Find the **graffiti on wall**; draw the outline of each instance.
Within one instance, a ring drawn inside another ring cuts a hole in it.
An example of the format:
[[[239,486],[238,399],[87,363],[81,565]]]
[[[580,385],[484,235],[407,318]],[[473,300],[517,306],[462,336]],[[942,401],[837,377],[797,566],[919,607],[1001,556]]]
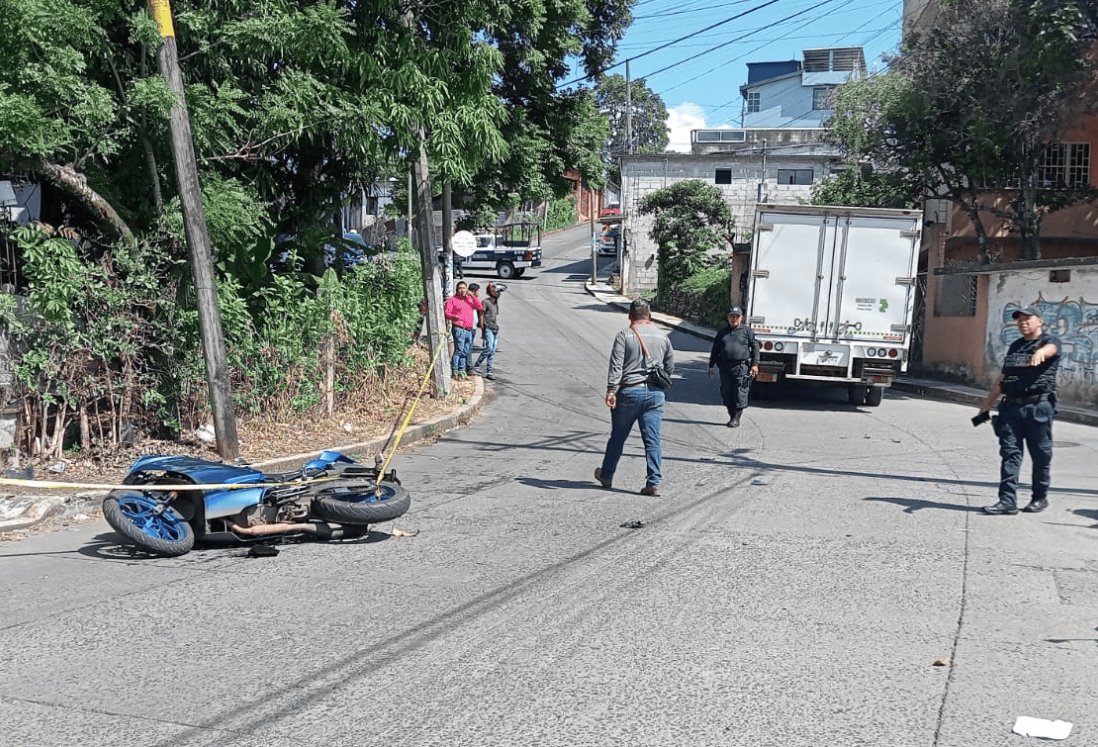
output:
[[[1089,302],[1082,298],[1076,300],[1048,301],[1039,294],[1036,300],[1030,303],[1007,302],[1002,308],[1001,325],[995,352],[1000,362],[1007,346],[1020,336],[1016,323],[1012,317],[1013,312],[1027,305],[1037,308],[1047,330],[1059,338],[1061,345],[1061,360],[1057,384],[1064,385],[1088,386],[1096,383],[1095,371],[1098,364],[1098,304]]]

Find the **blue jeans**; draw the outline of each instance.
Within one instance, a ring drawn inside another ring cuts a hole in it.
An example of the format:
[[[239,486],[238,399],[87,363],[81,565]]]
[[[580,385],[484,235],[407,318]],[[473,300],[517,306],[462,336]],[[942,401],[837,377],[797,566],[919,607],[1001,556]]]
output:
[[[483,331],[484,348],[478,357],[473,367],[478,368],[482,362],[486,362],[486,372],[490,374],[493,370],[493,363],[498,341],[498,332],[490,329],[486,327]]]
[[[635,423],[639,423],[640,431],[645,450],[647,474],[646,486],[658,487],[662,481],[660,432],[665,401],[664,391],[641,384],[617,390],[616,406],[611,412],[612,428],[601,468],[602,479],[608,481],[612,480],[626,441]]]
[[[452,356],[452,372],[455,374],[460,373],[464,373],[468,367],[469,357],[472,344],[473,332],[454,325],[452,328],[452,334],[454,342],[454,352]]]
[[[1000,442],[1001,475],[999,501],[1016,507],[1018,479],[1023,458],[1023,445],[1029,453],[1032,464],[1032,496],[1034,500],[1046,499],[1050,484],[1050,467],[1052,456],[1052,422],[1055,415],[1055,406],[1047,400],[1031,404],[1020,405],[1001,402],[998,408],[997,434]]]

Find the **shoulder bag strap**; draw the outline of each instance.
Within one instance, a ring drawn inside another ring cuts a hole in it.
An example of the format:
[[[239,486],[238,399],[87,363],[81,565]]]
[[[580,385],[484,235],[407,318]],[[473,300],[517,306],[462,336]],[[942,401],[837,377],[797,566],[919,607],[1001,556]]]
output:
[[[642,351],[646,364],[650,365],[652,364],[651,359],[646,346],[641,335],[634,325],[631,325],[630,327],[637,339]]]

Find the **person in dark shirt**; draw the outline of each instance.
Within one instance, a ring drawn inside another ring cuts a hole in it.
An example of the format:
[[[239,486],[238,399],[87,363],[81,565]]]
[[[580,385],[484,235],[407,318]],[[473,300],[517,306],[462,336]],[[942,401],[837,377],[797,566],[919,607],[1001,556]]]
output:
[[[501,293],[506,290],[506,285],[499,283],[488,283],[487,288],[488,297],[483,301],[485,310],[480,318],[480,325],[482,332],[484,345],[481,353],[473,366],[474,371],[480,367],[482,363],[486,364],[484,378],[490,380],[494,379],[493,369],[495,353],[497,349],[499,332],[498,320],[499,310],[498,304]]]
[[[727,315],[728,326],[720,331],[714,339],[709,362],[708,376],[712,377],[715,369],[719,371],[721,397],[729,415],[728,427],[739,427],[743,410],[747,408],[752,380],[758,373],[760,348],[753,332],[743,321],[743,310],[739,307],[731,307]]]
[[[986,513],[994,515],[1012,515],[1018,513],[1016,498],[1018,478],[1023,458],[1023,443],[1032,461],[1032,500],[1023,510],[1032,513],[1043,511],[1048,505],[1047,495],[1050,485],[1050,467],[1053,447],[1052,424],[1056,411],[1056,376],[1060,361],[1058,340],[1044,329],[1039,311],[1033,307],[1025,307],[1013,312],[1021,337],[1010,345],[1006,353],[1001,377],[980,406],[980,413],[985,414],[998,401],[996,432],[1000,442],[1001,478],[997,503],[983,508]]]

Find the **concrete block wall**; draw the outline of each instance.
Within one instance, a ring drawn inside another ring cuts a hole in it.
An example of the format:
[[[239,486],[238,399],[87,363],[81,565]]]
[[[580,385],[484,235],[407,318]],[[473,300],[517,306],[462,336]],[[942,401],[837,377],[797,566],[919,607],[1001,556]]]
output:
[[[767,179],[760,181],[763,167],[762,158],[732,162],[712,157],[697,157],[661,162],[654,159],[623,171],[622,200],[626,241],[626,260],[622,269],[624,295],[634,295],[657,288],[659,274],[657,245],[650,236],[653,217],[639,214],[639,205],[648,194],[685,179],[697,179],[717,186],[725,196],[735,220],[737,240],[744,240],[752,233],[756,205],[761,194],[763,202],[800,203],[810,201],[811,185],[779,185],[776,179],[778,169],[805,167],[815,165],[814,171],[822,178],[830,172],[827,164],[806,164],[802,161],[771,159],[766,165]],[[715,184],[715,168],[729,168],[732,172],[732,184]]]

